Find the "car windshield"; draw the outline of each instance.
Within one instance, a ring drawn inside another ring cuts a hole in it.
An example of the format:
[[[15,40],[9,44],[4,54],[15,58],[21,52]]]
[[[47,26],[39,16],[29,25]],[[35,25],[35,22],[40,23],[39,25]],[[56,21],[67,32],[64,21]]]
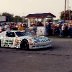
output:
[[[25,32],[25,36],[32,36],[32,33],[30,32]]]
[[[33,35],[29,32],[15,32],[18,37],[23,36],[30,36]]]
[[[25,34],[25,32],[15,32],[18,37],[26,35]]]

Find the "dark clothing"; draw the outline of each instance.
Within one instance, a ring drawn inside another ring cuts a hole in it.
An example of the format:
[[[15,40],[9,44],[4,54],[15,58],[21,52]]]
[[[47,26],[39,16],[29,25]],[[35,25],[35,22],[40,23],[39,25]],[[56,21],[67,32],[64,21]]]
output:
[[[68,26],[65,26],[64,31],[63,29],[64,36],[68,36]]]
[[[72,37],[72,27],[70,27],[69,30],[69,36]]]
[[[52,34],[51,24],[48,24],[46,27],[46,32],[48,36],[51,36]]]

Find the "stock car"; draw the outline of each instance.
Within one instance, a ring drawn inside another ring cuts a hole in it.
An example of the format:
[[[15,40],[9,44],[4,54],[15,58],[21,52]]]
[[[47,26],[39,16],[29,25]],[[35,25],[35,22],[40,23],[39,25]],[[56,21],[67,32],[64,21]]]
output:
[[[37,48],[41,49],[39,48],[45,48],[52,47],[52,42],[48,37],[42,36],[36,36],[35,34],[35,37],[32,33],[28,32],[21,31],[17,31],[11,30],[13,31],[5,31],[1,33],[0,34],[0,47],[5,47],[14,48],[27,49],[39,49]]]

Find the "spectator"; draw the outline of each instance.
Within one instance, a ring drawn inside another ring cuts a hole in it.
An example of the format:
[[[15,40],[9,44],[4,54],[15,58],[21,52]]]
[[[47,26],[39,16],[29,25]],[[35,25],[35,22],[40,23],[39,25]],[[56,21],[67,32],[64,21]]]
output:
[[[62,25],[60,23],[59,25],[59,35],[61,38],[62,34],[62,28],[61,30]]]
[[[24,30],[24,26],[23,28],[22,24],[19,24],[18,26],[18,30]]]
[[[64,37],[68,36],[68,25],[66,23],[64,26],[63,34],[64,32]]]
[[[54,34],[58,36],[60,33],[59,29],[59,25],[56,25],[54,33],[56,33]]]
[[[69,36],[72,37],[72,26],[71,24],[68,30],[69,30]]]
[[[65,25],[64,23],[61,28],[62,32],[61,34],[64,38],[64,33]]]
[[[51,36],[52,34],[51,24],[49,23],[50,24],[46,25],[46,31],[48,36]]]

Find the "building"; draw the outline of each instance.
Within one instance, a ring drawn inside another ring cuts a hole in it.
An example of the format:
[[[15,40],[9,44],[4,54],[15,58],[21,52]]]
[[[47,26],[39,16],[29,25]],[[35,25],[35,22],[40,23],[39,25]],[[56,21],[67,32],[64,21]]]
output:
[[[29,14],[24,18],[27,18],[28,22],[28,27],[33,26],[33,25],[38,26],[38,24],[45,26],[46,23],[49,22],[53,22],[53,18],[57,17],[51,13],[37,13],[35,14]]]
[[[5,22],[6,20],[6,16],[0,16],[0,22]]]

